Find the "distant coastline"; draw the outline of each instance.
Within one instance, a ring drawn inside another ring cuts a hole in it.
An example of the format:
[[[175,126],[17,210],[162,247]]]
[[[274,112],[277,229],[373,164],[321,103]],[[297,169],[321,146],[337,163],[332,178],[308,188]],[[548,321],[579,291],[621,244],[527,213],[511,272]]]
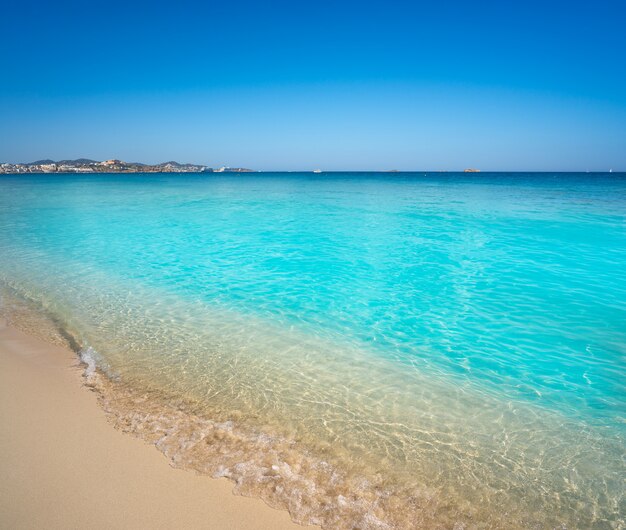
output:
[[[512,171],[484,170],[474,168],[458,169],[414,169],[406,170],[402,169],[344,170],[333,169],[329,170],[316,169],[288,170],[262,170],[238,167],[223,166],[214,168],[206,165],[170,161],[157,164],[149,164],[138,162],[127,162],[117,159],[99,161],[83,158],[72,160],[62,160],[56,161],[49,159],[40,160],[28,163],[7,163],[0,162],[0,174],[6,174],[87,173],[191,173],[255,173],[259,172],[280,173],[311,173],[315,174],[330,173],[464,173],[484,173],[488,174],[501,173],[520,173],[524,174],[535,173],[539,174],[548,173],[624,174],[624,170],[576,170],[572,171],[556,170],[516,170]]]
[[[111,173],[189,173],[206,172],[210,173],[217,172],[252,172],[253,170],[245,168],[235,168],[224,166],[217,168],[213,168],[203,165],[184,163],[183,164],[173,161],[156,164],[147,164],[135,162],[126,162],[115,159],[100,161],[81,158],[83,159],[54,161],[49,159],[26,163],[15,164],[5,163],[0,164],[0,173]]]

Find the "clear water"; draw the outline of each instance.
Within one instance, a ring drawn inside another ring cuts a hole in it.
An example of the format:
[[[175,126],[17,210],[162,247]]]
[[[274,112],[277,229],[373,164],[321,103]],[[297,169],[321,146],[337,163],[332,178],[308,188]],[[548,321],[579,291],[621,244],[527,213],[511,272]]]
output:
[[[155,442],[176,464],[235,479],[239,490],[289,509],[295,519],[336,528],[464,528],[623,528],[625,524],[626,422],[626,174],[269,174],[243,175],[80,175],[0,176],[0,283],[50,314],[108,377],[105,401],[123,426]]]

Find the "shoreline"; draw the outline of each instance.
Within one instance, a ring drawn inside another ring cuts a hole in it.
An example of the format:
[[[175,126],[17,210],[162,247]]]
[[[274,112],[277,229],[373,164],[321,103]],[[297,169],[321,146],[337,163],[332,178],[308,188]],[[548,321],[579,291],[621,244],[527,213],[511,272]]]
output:
[[[556,528],[561,518],[547,509],[543,518],[512,504],[498,514],[471,500],[457,510],[458,497],[413,488],[405,489],[377,481],[384,476],[358,473],[346,477],[333,471],[345,467],[323,466],[330,474],[311,477],[305,473],[320,460],[307,460],[306,451],[282,453],[281,438],[276,438],[278,445],[264,443],[257,447],[254,441],[274,439],[233,425],[219,416],[197,414],[187,403],[170,394],[156,396],[149,387],[125,386],[114,372],[96,366],[97,351],[77,342],[73,333],[46,308],[8,288],[0,291],[0,419],[4,428],[0,433],[0,449],[4,457],[0,469],[5,480],[0,487],[0,528],[123,528],[295,529],[305,526],[332,528],[414,528],[473,527],[479,522],[493,528],[535,527],[545,522]],[[322,491],[319,500],[301,488],[312,482],[319,486],[333,484],[332,491]],[[291,473],[290,481],[280,474],[295,465],[293,457],[303,458],[304,472]],[[491,501],[498,491],[492,488],[482,497]],[[266,477],[282,476],[279,487]],[[373,477],[376,482],[363,482],[362,476]],[[149,445],[155,450],[147,451],[139,447]],[[572,521],[580,523],[579,516],[574,513]],[[292,498],[306,503],[291,504]]]
[[[94,392],[88,392],[76,354],[69,349],[48,343],[10,326],[0,317],[0,419],[3,427],[0,433],[0,450],[3,455],[0,465],[0,473],[4,478],[0,486],[0,525],[7,528],[199,528],[293,529],[302,527],[291,520],[288,512],[271,508],[260,499],[233,495],[233,484],[226,479],[215,479],[172,467],[158,450],[138,438],[124,434],[110,424]]]

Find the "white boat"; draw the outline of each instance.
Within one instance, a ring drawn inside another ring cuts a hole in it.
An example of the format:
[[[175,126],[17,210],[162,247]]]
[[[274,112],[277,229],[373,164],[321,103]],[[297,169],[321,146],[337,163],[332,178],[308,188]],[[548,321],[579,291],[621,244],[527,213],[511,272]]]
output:
[[[313,170],[313,173],[322,173],[322,170],[320,169],[317,169]]]

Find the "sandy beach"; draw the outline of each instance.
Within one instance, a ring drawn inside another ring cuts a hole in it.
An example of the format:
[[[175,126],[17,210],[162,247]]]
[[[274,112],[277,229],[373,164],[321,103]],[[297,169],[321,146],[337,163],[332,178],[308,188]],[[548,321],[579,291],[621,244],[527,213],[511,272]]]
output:
[[[92,529],[157,528],[274,529],[303,528],[291,521],[287,513],[270,508],[260,500],[232,495],[232,484],[225,479],[215,479],[172,468],[162,454],[142,441],[115,430],[107,421],[93,393],[83,386],[80,367],[73,352],[26,335],[0,320],[0,451],[0,529],[62,529],[79,528]]]

